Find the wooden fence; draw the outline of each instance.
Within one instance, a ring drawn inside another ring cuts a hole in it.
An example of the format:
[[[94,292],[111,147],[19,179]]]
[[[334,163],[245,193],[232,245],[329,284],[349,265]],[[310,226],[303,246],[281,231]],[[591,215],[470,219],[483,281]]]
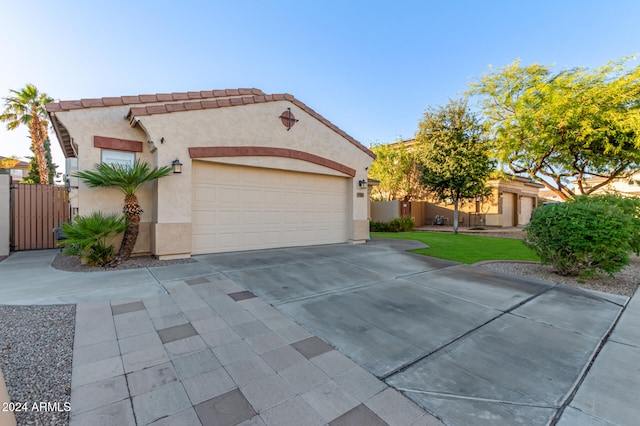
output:
[[[57,243],[53,229],[59,227],[61,223],[70,220],[70,209],[68,193],[65,187],[49,185],[12,183],[10,195],[11,210],[10,249],[14,251],[57,248]]]

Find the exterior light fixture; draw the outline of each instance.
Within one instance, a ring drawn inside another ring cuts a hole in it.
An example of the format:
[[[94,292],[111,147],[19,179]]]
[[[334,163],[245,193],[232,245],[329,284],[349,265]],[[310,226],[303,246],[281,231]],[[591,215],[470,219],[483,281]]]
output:
[[[178,158],[171,163],[174,175],[175,174],[181,174],[182,172],[182,165],[183,165],[179,160]]]
[[[358,184],[360,189],[365,189],[367,186],[367,180],[365,179],[361,179],[363,180],[359,180]]]

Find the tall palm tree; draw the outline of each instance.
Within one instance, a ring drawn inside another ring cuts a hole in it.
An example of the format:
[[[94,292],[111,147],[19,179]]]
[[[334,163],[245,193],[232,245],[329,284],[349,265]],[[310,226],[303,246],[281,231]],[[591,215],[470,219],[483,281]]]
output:
[[[125,196],[125,201],[123,212],[126,216],[128,225],[124,233],[122,242],[118,254],[112,263],[113,264],[128,260],[136,243],[139,231],[140,218],[143,211],[140,206],[135,192],[145,183],[168,175],[172,170],[170,166],[150,168],[148,163],[138,160],[132,166],[126,165],[104,163],[96,164],[94,170],[80,171],[73,174],[80,178],[90,187],[114,187],[120,190]]]
[[[32,84],[27,84],[22,90],[10,90],[11,95],[5,98],[5,110],[0,116],[0,121],[7,122],[7,130],[14,130],[22,124],[28,127],[33,146],[33,150],[38,166],[38,172],[41,184],[49,184],[49,170],[46,155],[46,151],[44,145],[48,135],[48,122],[45,104],[54,101],[45,93],[40,93],[36,87]]]

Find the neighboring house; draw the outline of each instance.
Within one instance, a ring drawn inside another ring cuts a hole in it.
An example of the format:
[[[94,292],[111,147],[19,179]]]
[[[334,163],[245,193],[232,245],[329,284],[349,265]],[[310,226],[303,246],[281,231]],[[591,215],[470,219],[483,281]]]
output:
[[[545,203],[552,203],[563,202],[564,200],[557,194],[553,191],[545,188],[540,190],[538,195],[541,201]]]
[[[268,95],[257,89],[234,89],[65,101],[48,104],[47,110],[70,167],[85,170],[102,161],[128,163],[141,159],[155,166],[169,166],[176,160],[182,163],[182,173],[170,175],[142,188],[137,196],[144,211],[135,253],[151,253],[163,259],[187,257],[196,254],[346,242],[360,243],[368,239],[368,222],[367,171],[375,155],[368,149],[290,94]],[[86,215],[93,211],[120,212],[124,197],[115,189],[92,189],[76,178],[70,177],[72,207],[75,214]]]
[[[486,185],[492,189],[492,195],[483,199],[471,200],[464,200],[459,207],[459,223],[466,226],[491,226],[502,227],[523,226],[529,223],[533,209],[538,206],[538,191],[545,187],[527,178],[507,174],[504,178],[489,180]],[[452,225],[453,219],[453,204],[442,202],[414,188],[414,192],[411,196],[412,201],[397,200],[389,201],[371,201],[371,220],[385,222],[397,217],[406,216],[413,216],[416,226],[431,225]],[[409,139],[387,145],[391,147],[405,148],[411,151],[416,143],[415,139]],[[390,194],[384,192],[378,188],[376,195],[380,198],[389,198]],[[408,179],[418,180],[417,176]],[[401,197],[407,194],[399,193]]]
[[[24,161],[12,159],[13,158],[0,156],[0,174],[9,174],[13,182],[20,182],[29,175],[29,163]]]
[[[615,179],[610,182],[606,185],[593,192],[593,194],[616,194],[626,196],[636,197],[640,196],[640,170],[628,176]],[[586,189],[591,188],[605,181],[605,178],[594,177],[585,180]],[[573,189],[576,194],[580,192],[574,181]]]
[[[544,185],[535,182],[529,178],[511,175],[507,175],[503,178],[490,180],[486,184],[492,188],[492,194],[490,198],[479,205],[481,219],[484,214],[484,225],[508,227],[513,226],[523,226],[529,223],[533,211],[538,205],[538,198],[540,189],[544,188]],[[477,201],[473,209],[477,214],[478,206]]]
[[[504,179],[489,180],[486,185],[492,188],[491,196],[472,200],[463,200],[459,207],[459,225],[473,227],[489,226],[494,227],[504,227],[523,226],[529,223],[533,211],[538,205],[538,191],[544,186],[526,178],[514,176],[508,176]],[[413,216],[416,227],[432,225],[453,225],[453,204],[433,200],[407,202],[396,200],[387,202],[371,201],[371,220],[378,221],[388,221],[396,217],[407,216]]]

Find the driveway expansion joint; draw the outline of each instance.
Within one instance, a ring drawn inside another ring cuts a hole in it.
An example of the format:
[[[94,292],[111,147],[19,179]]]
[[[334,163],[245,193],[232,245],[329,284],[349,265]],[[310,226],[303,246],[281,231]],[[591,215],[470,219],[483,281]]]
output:
[[[476,397],[468,396],[446,393],[442,392],[428,391],[404,388],[398,388],[396,389],[404,393],[413,393],[446,398],[464,400],[485,402],[521,406],[556,410],[560,407],[555,405],[550,405],[527,403],[513,401]]]
[[[495,310],[501,313],[454,339],[438,347],[426,354],[422,355],[416,359],[400,366],[385,375],[378,378],[385,381],[392,376],[402,372],[432,355],[452,345],[485,326],[510,313],[514,310],[536,298],[544,294],[557,286],[551,286],[543,291],[527,298],[504,311]]]
[[[570,405],[595,362],[598,356],[608,341],[615,328],[628,306],[629,302],[629,300],[618,312],[616,317],[605,334],[600,340],[578,378],[574,384],[567,393],[555,414],[550,424],[555,425],[560,419],[567,407]]]
[[[333,290],[329,290],[325,292],[316,293],[311,295],[294,298],[282,301],[270,301],[269,303],[274,307],[287,304],[292,303],[308,300],[325,296],[349,292],[350,291],[373,286],[383,283],[389,280],[382,280],[354,285],[349,287],[341,288]]]

